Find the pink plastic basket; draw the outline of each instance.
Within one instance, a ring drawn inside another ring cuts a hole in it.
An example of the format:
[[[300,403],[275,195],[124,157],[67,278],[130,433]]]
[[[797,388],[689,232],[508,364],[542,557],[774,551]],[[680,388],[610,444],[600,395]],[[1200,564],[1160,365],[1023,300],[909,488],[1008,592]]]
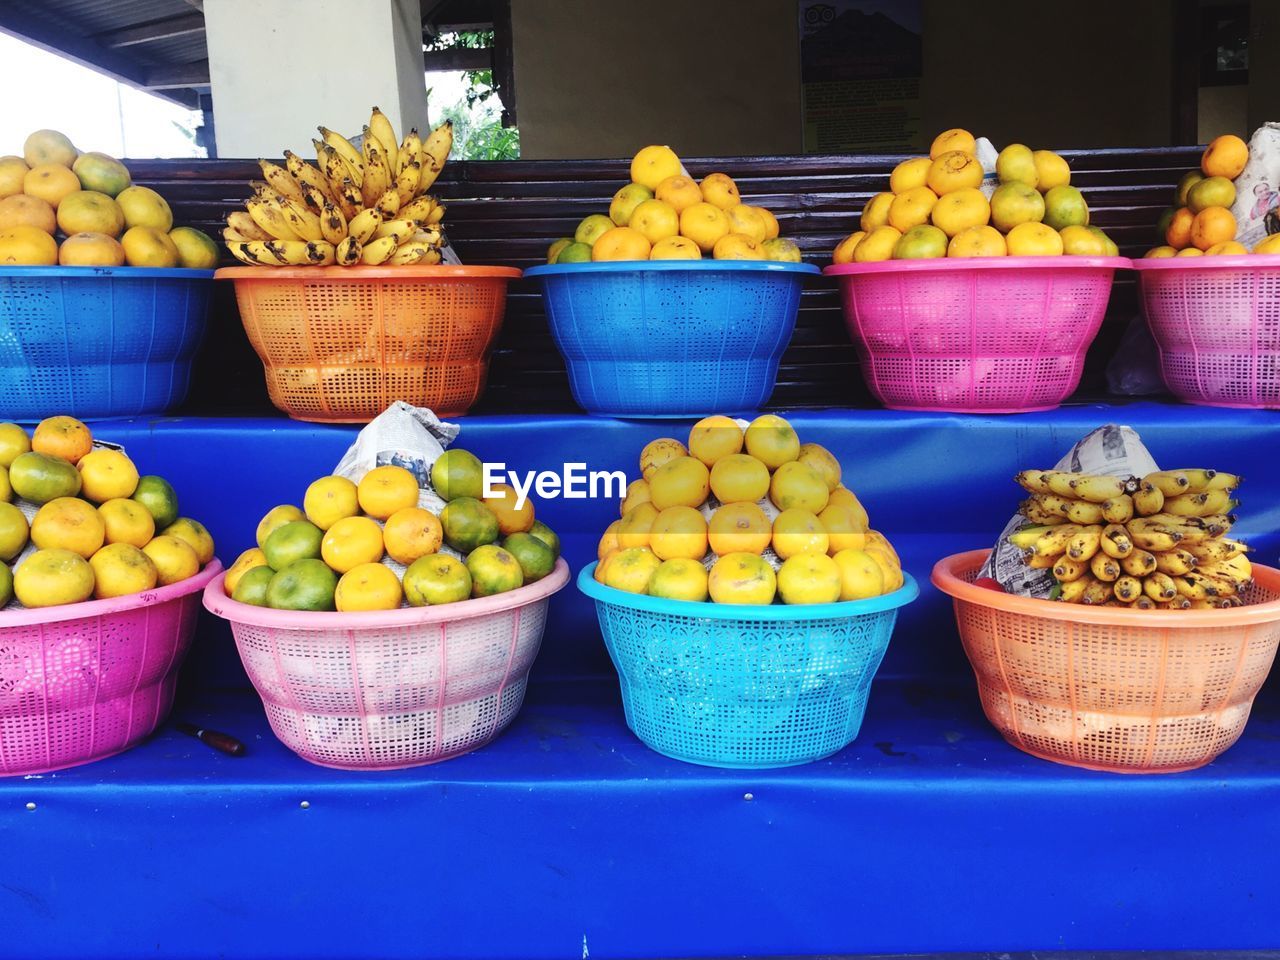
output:
[[[1103,321],[1115,269],[1131,265],[1127,258],[1062,256],[912,260],[830,265],[824,272],[839,279],[846,323],[860,354],[865,379],[872,393],[888,408],[988,414],[1049,410],[1061,404],[1078,386],[1086,352]]]
[[[488,744],[512,721],[522,705],[529,672],[541,643],[549,598],[569,581],[568,565],[561,558],[549,576],[515,591],[448,605],[359,614],[281,611],[239,603],[225,596],[222,576],[207,585],[204,606],[230,622],[240,656],[277,737],[301,757],[318,765],[357,770],[397,769],[447,760]]]
[[[1159,348],[1164,379],[1171,392],[1184,402],[1227,407],[1280,408],[1280,255],[1241,255],[1208,257],[1143,259],[1132,263],[1139,276],[1143,304],[1148,323]]]
[[[148,592],[123,597],[50,608],[26,609],[0,613],[0,775],[37,774],[90,762],[125,751],[151,734],[170,712],[180,661],[191,641],[199,611],[199,593],[223,568],[215,558],[196,577]]]

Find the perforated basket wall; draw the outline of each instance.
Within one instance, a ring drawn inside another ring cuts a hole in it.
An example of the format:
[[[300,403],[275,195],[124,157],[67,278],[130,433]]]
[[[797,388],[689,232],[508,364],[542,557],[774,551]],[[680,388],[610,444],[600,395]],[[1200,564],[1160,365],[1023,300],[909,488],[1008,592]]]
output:
[[[1162,372],[1168,389],[1184,402],[1230,407],[1280,407],[1280,255],[1242,255],[1188,260],[1177,258],[1134,261],[1139,274],[1142,300],[1148,323],[1160,350]]]
[[[634,417],[703,416],[707,411],[746,412],[763,406],[773,392],[779,361],[790,340],[805,277],[819,271],[804,264],[706,260],[573,264],[530,268],[527,275],[541,280],[546,311],[556,344],[565,359],[575,400],[589,413]]]
[[[449,759],[488,744],[510,724],[523,702],[528,676],[542,640],[549,597],[568,581],[568,568],[561,559],[550,576],[516,591],[442,607],[398,610],[367,614],[290,612],[251,607],[227,599],[219,578],[206,589],[205,606],[229,620],[243,664],[264,705],[273,732],[287,746],[308,761],[324,766],[366,770],[410,767]]]
[[[627,725],[650,749],[685,762],[728,768],[764,768],[794,765],[821,759],[842,749],[856,737],[866,709],[871,683],[887,648],[898,608],[917,596],[913,579],[893,594],[873,600],[810,607],[738,608],[637,596],[599,585],[592,578],[594,563],[579,574],[579,588],[594,599],[604,641],[618,673]]]
[[[901,261],[835,265],[824,272],[839,279],[846,324],[858,349],[867,386],[884,405],[893,409],[950,411],[968,413],[1009,413],[1051,409],[1062,403],[1078,386],[1086,353],[1104,318],[1115,268],[1129,265],[1128,259],[1063,256]]]
[[[167,716],[172,705],[178,670],[191,640],[200,609],[199,593],[222,568],[216,559],[194,578],[142,594],[60,607],[0,612],[0,775],[35,774],[82,764],[117,754],[148,737]]]
[[[375,268],[229,268],[218,271],[218,279],[232,279],[246,334],[263,363],[269,395],[275,405],[294,418],[324,422],[367,422],[396,400],[429,407],[441,416],[463,415],[483,393],[491,349],[504,317],[508,281],[521,275],[517,269],[497,267],[428,266]]]
[[[1205,765],[1233,745],[1244,729],[1255,696],[1272,667],[1280,635],[1280,571],[1254,565],[1257,581],[1245,598],[1252,607],[1207,611],[1139,611],[1100,607],[1083,609],[968,587],[985,557],[985,550],[946,558],[935,569],[934,584],[954,597],[960,637],[975,673],[982,705],[989,720],[1012,745],[1041,758],[1090,769],[1132,773],[1175,772]],[[1038,616],[1026,610],[1047,607],[1057,616]]]
[[[213,272],[204,270],[70,267],[0,267],[0,420],[37,420],[56,412],[88,419],[165,412],[186,398],[192,361],[204,335]]]

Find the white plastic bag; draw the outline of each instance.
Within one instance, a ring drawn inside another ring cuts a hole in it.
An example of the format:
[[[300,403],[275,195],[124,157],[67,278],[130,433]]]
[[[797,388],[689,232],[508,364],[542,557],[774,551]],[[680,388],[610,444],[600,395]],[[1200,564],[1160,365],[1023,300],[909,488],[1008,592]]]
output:
[[[1280,232],[1280,129],[1280,123],[1268,122],[1254,132],[1249,142],[1249,158],[1243,171],[1235,181],[1236,199],[1231,211],[1237,223],[1236,239],[1250,250],[1269,233]]]

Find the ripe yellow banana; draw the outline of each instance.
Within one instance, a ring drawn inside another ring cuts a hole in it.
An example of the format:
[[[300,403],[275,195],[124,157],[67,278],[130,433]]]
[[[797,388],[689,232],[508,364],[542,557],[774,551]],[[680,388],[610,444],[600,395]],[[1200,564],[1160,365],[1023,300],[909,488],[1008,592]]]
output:
[[[1056,563],[1058,558],[1053,556],[1049,556],[1032,553],[1027,557],[1025,561],[1028,567],[1032,569],[1051,569]]]
[[[331,194],[336,199],[339,191],[344,180],[351,178],[350,169],[336,150],[320,141],[312,141],[316,145],[317,161],[321,172],[329,186]]]
[[[407,188],[408,192],[404,196],[404,203],[410,202],[415,196],[421,173],[421,139],[416,128],[410,130],[400,145],[396,155],[395,176],[397,189],[402,192]]]
[[[234,244],[252,241],[257,238],[247,236],[242,234],[230,227],[226,227],[222,232],[223,238],[229,248]]]
[[[1060,555],[1052,568],[1055,578],[1061,583],[1069,582],[1080,578],[1089,568],[1089,563],[1072,559],[1065,555]]]
[[[1068,499],[1075,499],[1074,484],[1080,475],[1063,471],[1045,471],[1042,477],[1044,484],[1048,486],[1051,494]]]
[[[330,183],[324,174],[301,157],[292,151],[286,150],[284,155],[288,172],[303,189],[305,198],[305,186],[309,185],[328,198],[332,199]]]
[[[1044,477],[1045,471],[1041,470],[1024,470],[1015,475],[1014,480],[1027,491],[1034,494],[1048,494],[1053,492],[1045,481]]]
[[[311,184],[305,182],[300,184],[303,194],[303,202],[307,210],[318,216],[321,212],[325,203],[331,201],[327,194]]]
[[[271,235],[261,228],[247,211],[241,210],[227,214],[226,220],[228,227],[249,240],[261,240],[272,239]]]
[[[246,202],[246,210],[257,226],[272,238],[280,240],[300,240],[300,236],[294,231],[279,204],[272,198],[255,197]]]
[[[1158,489],[1167,497],[1173,496],[1190,491],[1190,480],[1185,472],[1177,470],[1157,471],[1141,479]]]
[[[291,264],[287,257],[286,244],[299,244],[304,242],[294,240],[288,241],[270,240],[268,241],[254,241],[244,244],[244,248],[249,255],[262,265],[267,266],[286,266]]]
[[[1078,475],[1071,482],[1072,495],[1076,498],[1099,504],[1127,494],[1129,489],[1127,481],[1117,477],[1104,475]]]
[[[434,197],[427,195],[419,197],[401,205],[398,215],[403,218],[410,219],[424,224],[436,205]]]
[[[1106,500],[1102,505],[1103,518],[1109,523],[1126,523],[1134,516],[1134,502],[1132,496],[1128,494],[1123,494],[1117,497]]]
[[[1033,554],[1039,557],[1056,557],[1065,552],[1069,541],[1081,531],[1079,525],[1065,524],[1050,529],[1037,538],[1032,548]]]
[[[1067,517],[1070,522],[1080,524],[1098,524],[1103,522],[1105,518],[1101,504],[1082,500],[1073,500],[1068,503]]]
[[[1090,561],[1090,569],[1094,577],[1101,581],[1108,583],[1114,582],[1121,575],[1121,569],[1118,561],[1099,551]]]
[[[1090,574],[1086,573],[1074,580],[1061,583],[1061,589],[1058,599],[1063,602],[1074,603],[1083,602],[1083,596],[1096,581]]]
[[[335,152],[351,171],[348,175],[352,177],[353,181],[359,186],[363,176],[363,158],[361,152],[345,137],[321,125],[318,129],[324,143]]]
[[[1173,530],[1154,521],[1154,518],[1135,518],[1126,527],[1133,543],[1140,548],[1158,554],[1174,549],[1183,538],[1181,532]]]
[[[386,236],[395,236],[397,247],[409,240],[415,233],[417,229],[416,225],[413,221],[401,219],[389,220],[384,219],[382,223],[378,225],[373,234],[374,239],[380,239]]]
[[[1252,563],[1243,555],[1238,555],[1228,559],[1209,564],[1202,568],[1202,572],[1212,576],[1226,578],[1240,586],[1243,586],[1253,580]]]
[[[363,244],[361,254],[361,263],[370,266],[377,266],[382,264],[394,254],[398,246],[394,237],[386,236]]]
[[[364,132],[362,148],[364,159],[364,178],[360,187],[365,207],[373,207],[391,186],[391,178],[387,163],[387,157],[378,140],[366,125]]]
[[[363,199],[360,189],[350,177],[342,179],[335,201],[348,221],[354,218],[363,208]]]
[[[328,241],[308,242],[306,252],[307,261],[309,265],[326,266],[334,264],[336,259],[336,246]]]
[[[1225,490],[1229,492],[1233,491],[1243,482],[1243,478],[1238,475],[1228,473],[1218,472],[1206,483],[1206,490]]]
[[[1135,602],[1143,593],[1142,581],[1135,577],[1127,575],[1122,575],[1113,583],[1113,592],[1116,599],[1121,602],[1127,604]]]
[[[373,106],[371,113],[368,128],[379,142],[385,157],[395,158],[398,152],[399,140],[392,124],[377,106]]]
[[[258,162],[265,180],[276,193],[289,199],[302,200],[302,194],[299,184],[285,168],[260,158]]]
[[[281,197],[278,201],[279,205],[289,223],[290,227],[302,240],[310,242],[323,241],[323,237],[318,216],[307,209],[303,202]]]
[[[1155,555],[1157,570],[1171,576],[1182,576],[1194,570],[1197,564],[1195,556],[1186,550],[1175,548],[1175,549]]]
[[[363,210],[354,217],[348,220],[347,227],[348,236],[355,239],[358,243],[363,244],[373,238],[376,229],[382,222],[382,214],[375,208],[369,208]]]
[[[1109,524],[1104,528],[1100,542],[1101,551],[1114,559],[1122,559],[1129,556],[1134,551],[1134,542],[1125,526],[1117,524]]]
[[[1192,544],[1188,546],[1189,551],[1202,563],[1213,564],[1229,560],[1247,553],[1249,549],[1247,545],[1241,541],[1224,538],[1215,538],[1196,544]]]
[[[1094,579],[1087,585],[1080,602],[1089,605],[1103,605],[1112,599],[1113,593],[1111,584]]]
[[[400,197],[396,189],[392,188],[385,191],[376,201],[373,205],[382,215],[385,220],[396,219],[400,206]]]
[[[1141,516],[1152,516],[1162,511],[1165,498],[1163,492],[1153,484],[1143,479],[1132,496],[1136,513]]]
[[[1194,573],[1171,578],[1179,595],[1194,601],[1217,595],[1217,590],[1208,580]]]
[[[427,222],[432,225],[437,225],[442,221],[446,212],[446,206],[437,202],[430,214]]]
[[[1087,562],[1099,551],[1103,527],[1099,525],[1090,525],[1084,527],[1069,539],[1066,549],[1067,556],[1074,560]]]
[[[1143,594],[1133,602],[1132,607],[1136,609],[1141,609],[1148,610],[1155,609],[1157,605],[1151,598]]]
[[[429,190],[442,171],[452,148],[453,140],[452,122],[447,120],[431,131],[423,142],[421,159],[422,171],[418,189],[421,194]]]
[[[335,246],[347,237],[348,231],[347,221],[341,210],[332,201],[326,200],[319,215],[320,227],[323,239],[330,244]]]
[[[438,252],[428,245],[418,243],[412,239],[399,246],[394,254],[385,262],[392,265],[411,265],[428,262],[433,252]]]
[[[1143,582],[1144,593],[1155,602],[1168,602],[1178,596],[1178,590],[1172,578],[1163,573],[1155,572],[1147,576]]]
[[[338,266],[351,266],[359,263],[361,258],[362,244],[354,237],[350,235],[338,244],[335,251],[335,260]]]
[[[253,259],[247,251],[245,242],[237,242],[235,243],[227,243],[228,249],[236,259],[251,266],[256,266],[260,265],[257,260]]]
[[[1126,575],[1142,579],[1157,569],[1157,559],[1155,555],[1143,550],[1135,550],[1126,557],[1120,559],[1121,567]]]
[[[1041,512],[1066,518],[1069,512],[1072,501],[1055,494],[1035,495],[1030,499],[1039,507]]]

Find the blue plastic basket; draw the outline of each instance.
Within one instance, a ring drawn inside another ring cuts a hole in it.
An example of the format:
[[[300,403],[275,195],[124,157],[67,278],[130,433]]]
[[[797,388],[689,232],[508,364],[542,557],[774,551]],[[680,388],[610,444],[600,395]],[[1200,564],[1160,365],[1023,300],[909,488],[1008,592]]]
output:
[[[540,279],[550,328],[567,366],[574,397],[588,413],[632,417],[685,417],[713,412],[740,413],[758,410],[773,392],[779,361],[792,335],[804,279],[820,272],[813,265],[777,262],[701,260],[579,263],[530,268],[525,275]]]
[[[619,675],[627,725],[650,749],[679,760],[713,767],[759,769],[809,763],[840,751],[857,736],[866,708],[871,682],[888,646],[898,609],[916,598],[919,590],[912,576],[904,574],[904,585],[892,593],[868,600],[802,606],[772,605],[723,605],[661,599],[619,591],[594,581],[595,562],[578,575],[578,589],[595,600],[604,641]]]
[[[88,419],[163,412],[185,400],[192,360],[204,334],[214,271],[186,269],[47,267],[0,267],[0,420],[33,420],[57,413]]]

